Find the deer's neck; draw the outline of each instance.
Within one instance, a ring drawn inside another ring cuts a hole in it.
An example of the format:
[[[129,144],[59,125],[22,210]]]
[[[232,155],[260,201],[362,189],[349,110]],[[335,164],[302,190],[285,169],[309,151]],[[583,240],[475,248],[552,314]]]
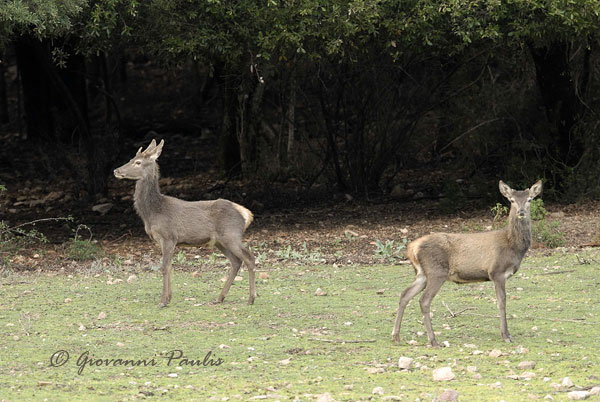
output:
[[[134,207],[144,222],[148,221],[152,215],[160,213],[163,199],[163,195],[160,193],[159,182],[159,170],[157,165],[153,172],[153,173],[137,181],[136,184],[134,196]]]
[[[519,219],[516,212],[511,209],[507,229],[507,233],[510,244],[520,253],[524,256],[531,244],[531,220],[529,216],[523,219]]]

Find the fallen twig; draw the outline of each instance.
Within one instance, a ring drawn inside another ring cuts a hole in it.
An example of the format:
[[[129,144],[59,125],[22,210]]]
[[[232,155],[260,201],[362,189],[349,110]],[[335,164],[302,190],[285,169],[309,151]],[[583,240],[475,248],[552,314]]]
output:
[[[531,320],[543,320],[555,322],[568,322],[581,324],[592,325],[597,325],[597,323],[591,322],[586,322],[585,318],[573,319],[562,319],[556,318],[536,317],[524,316],[520,318]],[[500,316],[494,316],[476,313],[463,313],[466,315],[480,316],[482,317],[498,319]]]
[[[467,307],[460,311],[456,313],[455,314],[443,300],[442,303],[446,308],[447,308],[450,313],[450,315],[453,319],[454,318],[468,310],[472,310],[476,308],[474,307]]]
[[[553,275],[557,274],[568,273],[574,272],[577,270],[564,270],[560,271],[556,271],[546,272],[539,275]]]
[[[68,217],[64,217],[44,218],[38,219],[20,224],[16,226],[12,227],[7,227],[3,229],[1,233],[6,233],[14,231],[22,227],[30,225],[34,225],[38,223],[44,222],[55,221],[60,221],[64,220],[67,221],[71,221],[74,219],[70,216]]]
[[[375,339],[357,340],[334,340],[319,338],[309,338],[309,340],[325,342],[330,343],[342,344],[353,343],[372,343],[377,341]]]

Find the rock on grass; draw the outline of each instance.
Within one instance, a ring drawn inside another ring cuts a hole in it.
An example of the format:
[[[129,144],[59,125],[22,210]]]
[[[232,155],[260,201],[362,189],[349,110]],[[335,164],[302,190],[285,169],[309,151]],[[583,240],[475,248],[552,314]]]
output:
[[[455,375],[450,367],[442,367],[434,370],[433,371],[433,380],[436,381],[448,381],[456,379]]]
[[[372,394],[377,395],[383,395],[384,393],[384,389],[382,387],[378,386],[379,387],[375,387],[372,391]]]
[[[326,393],[318,395],[317,398],[316,402],[335,402],[335,400],[331,395],[330,393],[326,392]]]
[[[569,388],[574,386],[574,384],[570,378],[568,377],[564,377],[561,383],[562,386],[566,388]]]
[[[500,350],[496,349],[493,349],[489,354],[490,357],[496,358],[502,356],[502,352]]]
[[[447,389],[438,397],[439,401],[454,402],[458,401],[458,397],[459,395],[457,391],[452,389]]]
[[[523,361],[518,364],[518,369],[523,370],[530,370],[535,368],[535,362],[531,361]]]
[[[412,364],[414,359],[412,358],[402,356],[402,357],[399,358],[398,365],[399,369],[403,370],[407,370],[411,368]]]
[[[567,394],[568,399],[571,400],[584,400],[590,397],[590,392],[588,391],[572,391]]]

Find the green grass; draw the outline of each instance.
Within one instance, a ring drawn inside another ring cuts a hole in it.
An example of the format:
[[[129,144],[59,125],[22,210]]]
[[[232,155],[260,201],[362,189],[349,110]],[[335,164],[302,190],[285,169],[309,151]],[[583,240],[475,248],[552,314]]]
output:
[[[514,342],[508,345],[501,340],[491,283],[465,285],[445,284],[433,303],[433,323],[439,342],[448,341],[450,348],[430,349],[415,299],[407,309],[401,333],[402,344],[391,343],[391,333],[400,292],[412,281],[413,272],[410,266],[269,268],[269,279],[256,281],[259,295],[254,306],[246,305],[248,293],[246,272],[242,281],[235,283],[223,305],[209,304],[220,292],[226,268],[202,273],[199,277],[176,271],[173,277],[173,300],[168,308],[158,308],[161,285],[160,273],[146,271],[133,283],[125,282],[129,273],[111,273],[111,284],[118,276],[124,281],[110,285],[108,274],[31,274],[3,273],[0,290],[0,397],[9,400],[131,400],[139,397],[187,400],[221,399],[244,400],[266,395],[266,400],[314,400],[327,391],[337,400],[382,399],[372,393],[374,387],[383,387],[384,396],[401,396],[403,400],[433,401],[445,389],[456,389],[462,401],[519,401],[551,394],[557,401],[567,400],[566,393],[551,389],[550,384],[569,376],[578,387],[600,384],[598,342],[600,338],[599,255],[589,253],[577,259],[575,255],[559,254],[543,258],[529,258],[507,285],[509,326]],[[79,375],[76,360],[85,352],[95,359],[154,359],[157,365],[144,367],[85,366]],[[221,366],[194,367],[173,361],[169,367],[165,354],[180,349],[189,360],[203,360],[210,350],[212,360],[223,359]],[[534,360],[536,377],[527,381],[508,378],[523,373],[516,366],[523,360]],[[432,381],[433,368],[451,366],[457,380],[442,383]],[[71,359],[61,367],[51,367],[49,358],[58,350],[68,351]],[[412,357],[421,367],[402,372],[396,367],[399,356]],[[503,357],[489,357],[490,350],[501,349]],[[481,379],[467,371],[467,366],[476,366]],[[319,286],[328,296],[313,295]],[[458,315],[452,318],[442,302]],[[415,339],[416,346],[405,343]]]

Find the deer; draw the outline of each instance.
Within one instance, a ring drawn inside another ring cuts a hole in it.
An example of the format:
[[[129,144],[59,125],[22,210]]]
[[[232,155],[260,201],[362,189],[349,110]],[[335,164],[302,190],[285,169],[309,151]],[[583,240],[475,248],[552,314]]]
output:
[[[429,342],[432,347],[439,347],[432,328],[429,306],[443,284],[448,280],[459,284],[477,282],[490,281],[494,283],[500,318],[501,337],[507,342],[511,342],[511,336],[508,330],[506,316],[506,295],[505,286],[507,279],[517,272],[523,259],[531,244],[531,226],[530,203],[542,190],[541,179],[528,189],[520,191],[512,189],[502,181],[498,181],[500,193],[509,200],[511,205],[507,224],[503,229],[485,232],[465,234],[447,233],[433,233],[414,240],[407,246],[407,255],[411,262],[416,274],[414,282],[401,293],[397,315],[392,335],[393,341],[400,342],[399,333],[405,308],[411,299],[424,290],[420,300],[420,307]]]
[[[255,218],[251,211],[244,207],[231,201],[223,199],[200,201],[187,201],[161,194],[159,186],[159,168],[157,160],[163,149],[164,139],[157,145],[154,139],[143,152],[141,147],[130,161],[113,171],[116,179],[127,179],[136,181],[134,196],[134,207],[144,224],[146,234],[160,246],[162,254],[161,270],[163,277],[163,288],[159,307],[167,307],[172,297],[171,282],[171,268],[173,254],[176,246],[204,246],[215,247],[223,253],[232,265],[223,288],[216,302],[222,304],[243,262],[248,269],[250,294],[248,304],[253,304],[256,297],[255,280],[255,258],[249,250],[242,242],[243,234]]]

